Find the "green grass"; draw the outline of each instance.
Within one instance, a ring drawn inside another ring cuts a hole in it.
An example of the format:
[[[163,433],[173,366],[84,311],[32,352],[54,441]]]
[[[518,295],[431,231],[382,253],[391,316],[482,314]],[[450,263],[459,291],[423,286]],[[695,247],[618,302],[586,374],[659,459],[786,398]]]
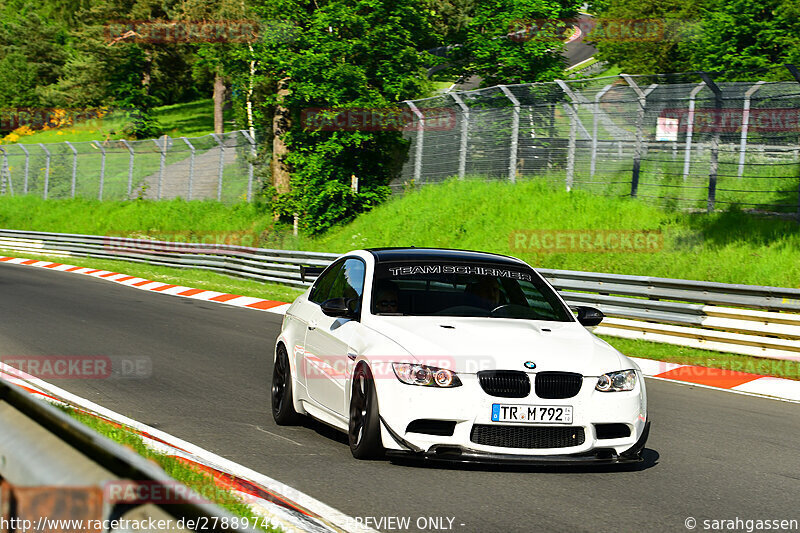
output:
[[[789,287],[800,287],[800,225],[794,220],[755,216],[733,210],[708,214],[700,214],[667,210],[634,199],[597,196],[581,190],[566,193],[539,181],[525,180],[514,185],[503,182],[453,181],[423,187],[384,204],[346,225],[336,228],[317,238],[301,238],[291,244],[305,249],[343,253],[353,248],[385,246],[430,246],[481,250],[518,256],[537,267],[614,273]],[[514,232],[521,230],[585,230],[590,229],[616,231],[657,230],[663,235],[663,248],[653,253],[589,253],[543,253],[515,247]]]
[[[269,247],[344,252],[355,248],[389,246],[428,246],[474,249],[518,256],[538,267],[654,276],[798,288],[800,279],[800,226],[795,220],[756,216],[732,210],[710,214],[672,211],[629,198],[608,198],[577,190],[567,193],[540,181],[524,180],[514,185],[503,182],[466,181],[427,186],[398,197],[361,216],[318,237],[293,237],[275,229],[271,213],[260,204],[225,205],[208,201],[156,201],[101,202],[85,199],[44,201],[34,197],[0,197],[0,228],[105,235],[148,235],[165,240],[195,242],[227,236],[245,236],[249,239],[231,242]],[[663,247],[651,253],[594,253],[582,251],[571,253],[547,253],[517,246],[516,231],[593,230],[615,231],[659,231],[663,238]]]
[[[97,140],[102,141],[107,139],[114,140],[125,138],[122,131],[127,121],[124,116],[113,112],[99,119],[93,119],[81,122],[62,128],[43,131],[38,131],[32,135],[21,137],[18,143],[27,144],[73,142],[83,142]],[[153,110],[153,114],[162,127],[164,133],[173,137],[185,136],[189,137],[209,134],[214,132],[213,111],[213,104],[211,99],[204,99],[191,102],[158,107]],[[231,119],[230,110],[226,116],[226,120]]]
[[[172,478],[188,486],[204,498],[226,509],[237,516],[249,519],[252,523],[254,514],[250,507],[244,503],[232,492],[216,486],[212,476],[172,457],[154,451],[147,447],[139,435],[125,427],[116,425],[92,415],[69,407],[62,407],[63,411],[73,418],[106,437],[131,449],[143,457],[156,463]],[[263,527],[267,522],[258,521],[257,528],[269,532],[278,532],[282,530],[271,526]]]
[[[288,286],[229,276],[211,271],[199,269],[181,269],[143,263],[110,260],[90,257],[66,257],[18,252],[0,249],[0,254],[14,257],[21,256],[25,258],[69,264],[74,266],[89,267],[116,272],[170,284],[278,301],[291,302],[302,293],[303,289],[296,289]]]

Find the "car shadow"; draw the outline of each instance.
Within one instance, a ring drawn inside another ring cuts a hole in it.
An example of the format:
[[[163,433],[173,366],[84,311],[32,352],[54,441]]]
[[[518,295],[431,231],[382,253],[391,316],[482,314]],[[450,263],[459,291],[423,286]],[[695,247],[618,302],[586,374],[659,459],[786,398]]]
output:
[[[632,472],[643,471],[657,466],[660,456],[658,452],[650,448],[645,448],[642,452],[642,462],[600,465],[583,464],[569,465],[505,464],[477,463],[464,463],[395,457],[388,459],[393,464],[399,466],[418,468],[496,472],[533,473],[599,473]]]

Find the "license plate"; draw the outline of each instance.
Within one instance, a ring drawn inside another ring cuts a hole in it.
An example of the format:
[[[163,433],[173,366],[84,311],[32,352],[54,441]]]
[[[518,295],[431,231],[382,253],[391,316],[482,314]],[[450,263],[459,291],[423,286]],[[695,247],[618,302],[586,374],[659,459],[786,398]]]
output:
[[[496,422],[541,423],[554,424],[572,424],[573,410],[572,406],[519,405],[501,404],[492,404],[492,408],[491,421]]]

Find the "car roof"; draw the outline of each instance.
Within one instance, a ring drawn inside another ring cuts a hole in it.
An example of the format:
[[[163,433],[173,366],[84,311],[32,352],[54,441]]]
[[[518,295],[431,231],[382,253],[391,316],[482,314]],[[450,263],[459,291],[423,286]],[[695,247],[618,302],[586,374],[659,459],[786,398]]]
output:
[[[434,248],[371,248],[366,250],[374,256],[376,263],[391,262],[414,261],[480,262],[486,264],[528,266],[522,261],[512,257],[485,252],[466,250]]]

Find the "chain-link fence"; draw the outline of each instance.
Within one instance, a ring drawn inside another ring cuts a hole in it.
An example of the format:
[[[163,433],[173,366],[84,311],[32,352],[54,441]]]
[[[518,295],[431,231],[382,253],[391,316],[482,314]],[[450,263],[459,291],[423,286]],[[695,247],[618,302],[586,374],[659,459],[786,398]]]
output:
[[[454,92],[406,103],[417,117],[407,134],[411,150],[400,177],[391,183],[395,190],[442,181],[451,177],[511,180],[536,178],[557,181],[567,189],[580,188],[603,194],[637,196],[671,206],[708,209],[723,208],[733,204],[758,210],[800,213],[800,77],[794,68],[788,69],[798,81],[768,82],[717,82],[705,73],[662,76],[619,76],[488,88],[465,92]],[[447,117],[455,117],[450,128],[439,127]]]
[[[0,146],[0,194],[13,195],[33,194],[46,199],[83,197],[111,200],[142,198],[153,199],[181,198],[188,199],[211,199],[231,203],[251,200],[254,188],[253,176],[256,142],[247,130],[188,138],[163,136],[156,139],[133,141],[121,140],[28,144],[12,144]]]

